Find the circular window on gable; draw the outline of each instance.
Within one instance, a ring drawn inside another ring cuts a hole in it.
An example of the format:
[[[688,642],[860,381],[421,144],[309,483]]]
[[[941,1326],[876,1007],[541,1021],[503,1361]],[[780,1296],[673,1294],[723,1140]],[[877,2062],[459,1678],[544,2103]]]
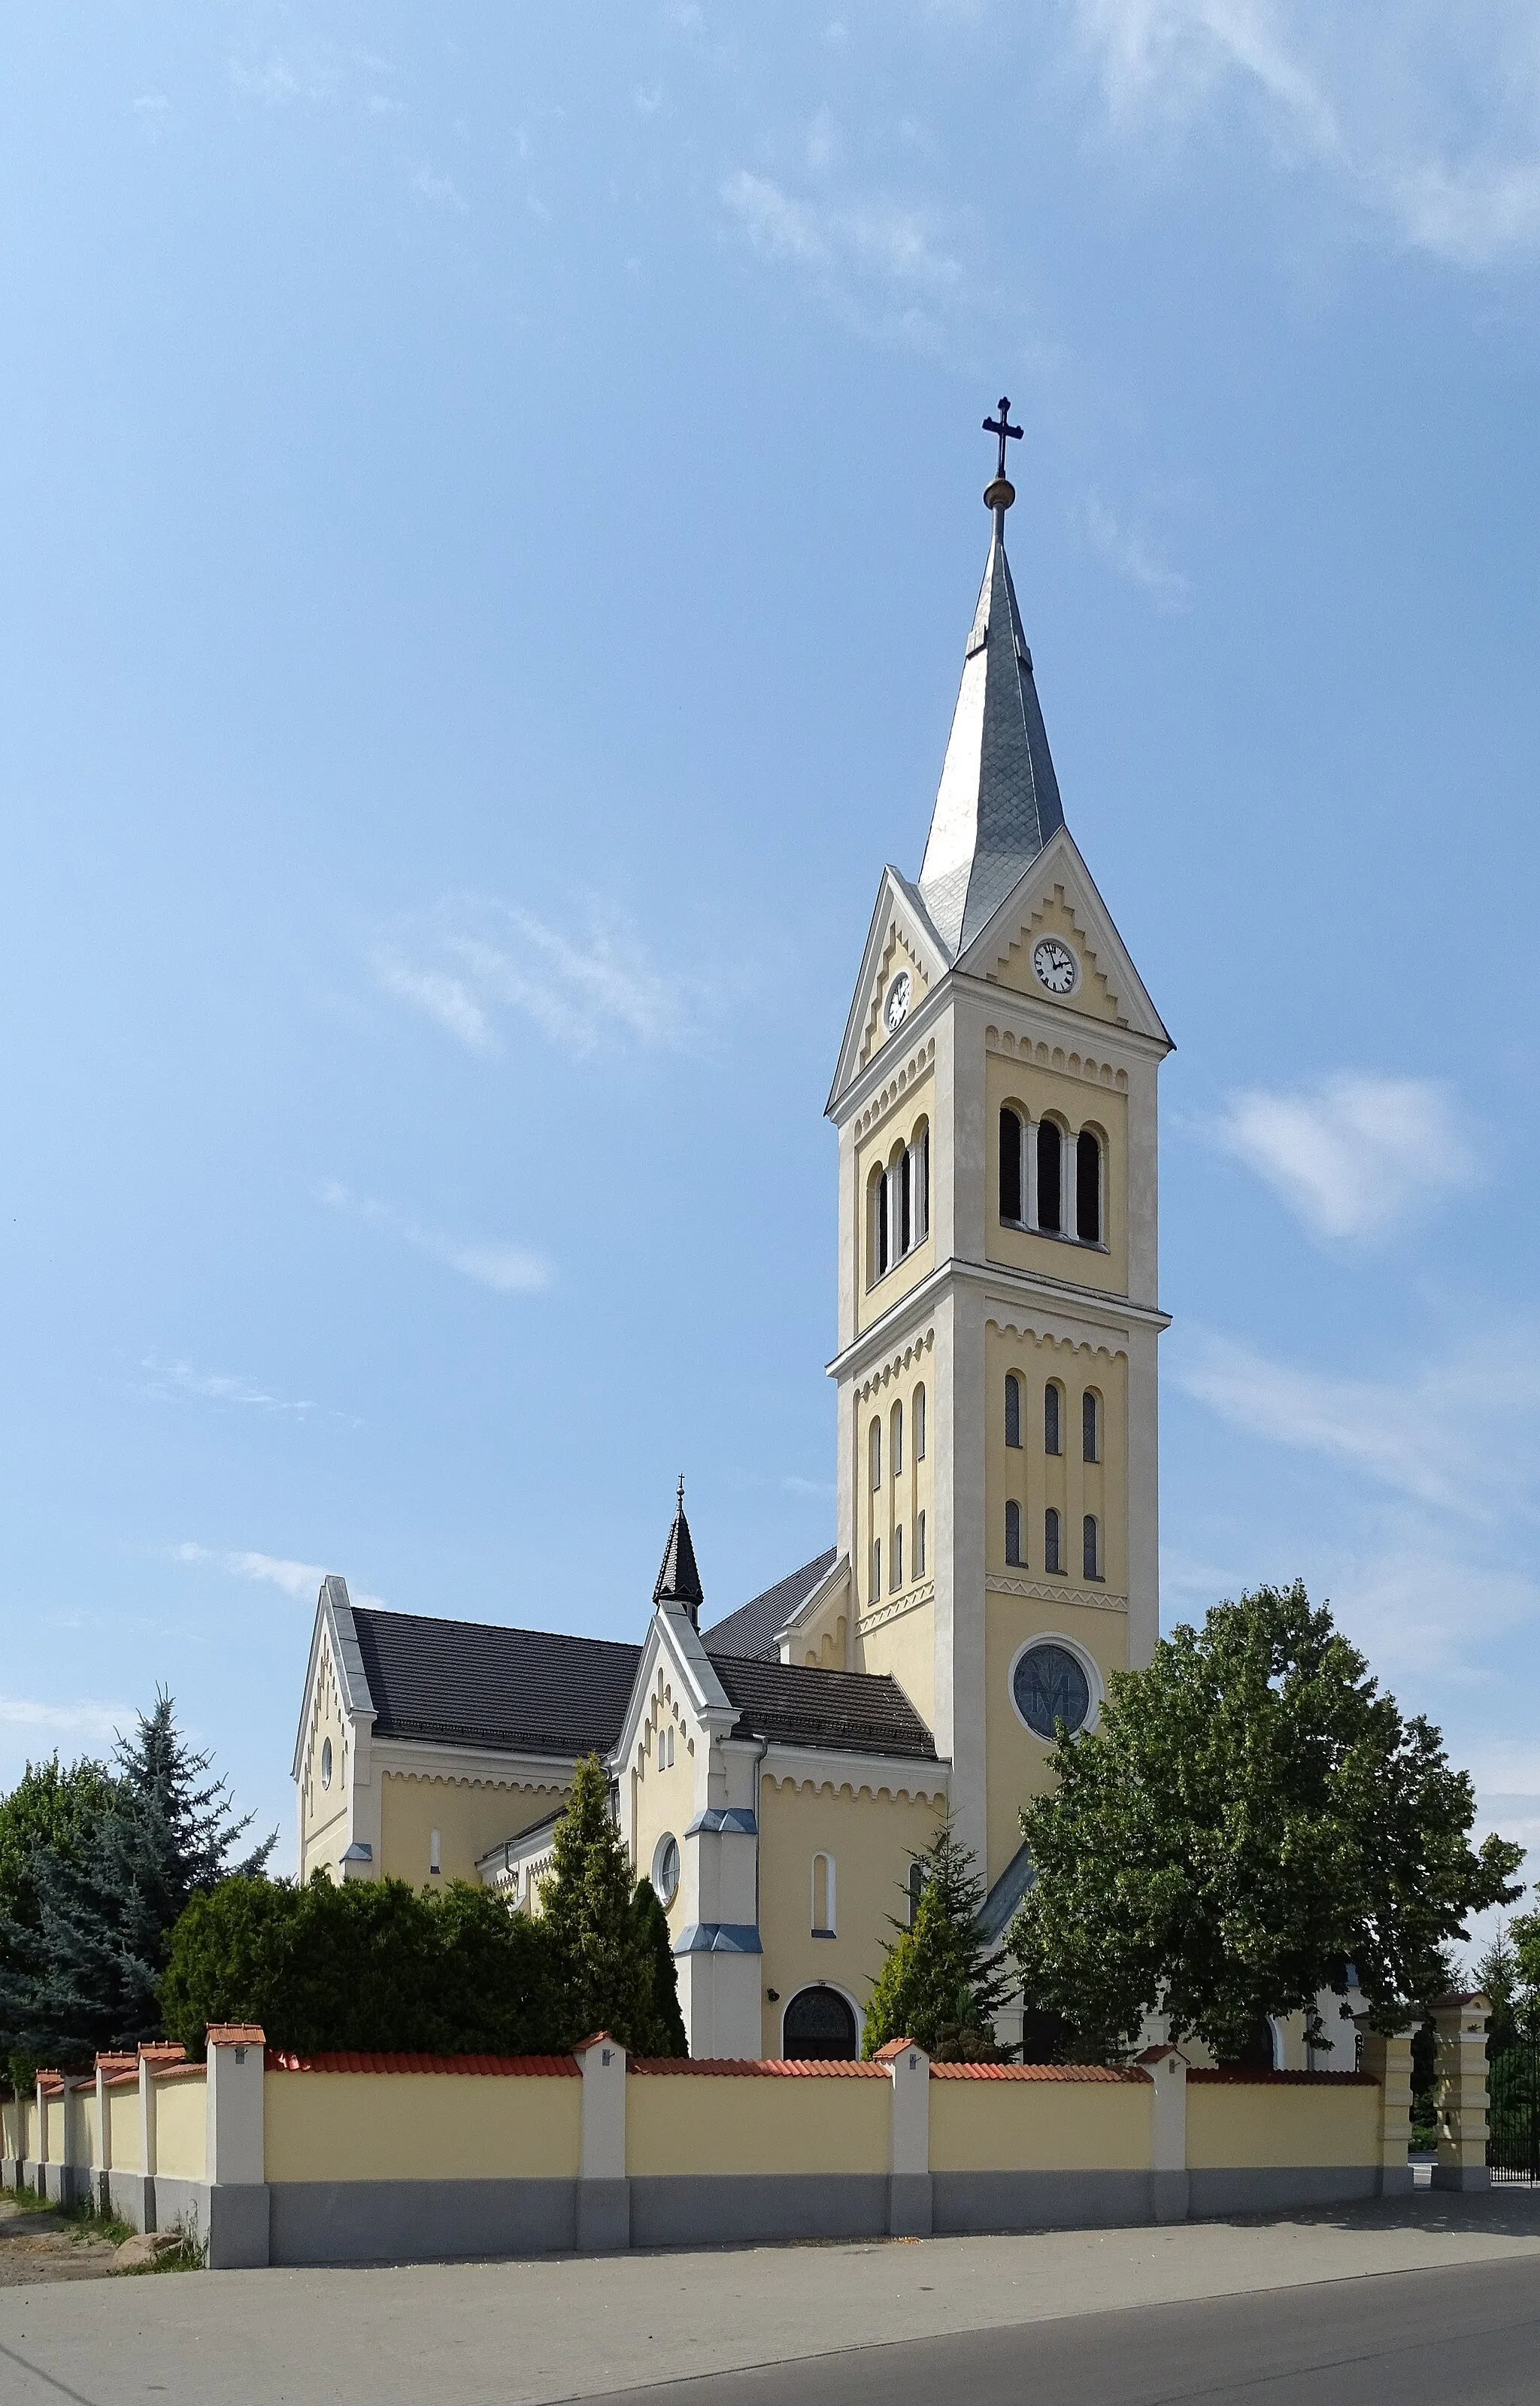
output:
[[[332,1750],[331,1739],[327,1737],[323,1741],[321,1752],[320,1774],[323,1790],[329,1790],[332,1782]]]
[[[1093,1700],[1091,1681],[1082,1660],[1064,1645],[1050,1641],[1027,1645],[1015,1660],[1011,1681],[1013,1701],[1021,1718],[1035,1734],[1050,1743],[1055,1740],[1060,1723],[1071,1735],[1082,1728],[1090,1716]]]
[[[666,1833],[658,1841],[653,1860],[652,1884],[665,1908],[671,1906],[677,1893],[680,1875],[680,1852],[677,1838]]]

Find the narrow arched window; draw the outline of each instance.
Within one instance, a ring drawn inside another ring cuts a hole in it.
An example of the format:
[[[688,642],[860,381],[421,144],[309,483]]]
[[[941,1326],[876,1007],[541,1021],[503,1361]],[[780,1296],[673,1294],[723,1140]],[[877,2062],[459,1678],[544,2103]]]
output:
[[[909,1920],[911,1928],[914,1924],[925,1882],[925,1866],[920,1861],[911,1861],[909,1870],[908,1881]]]
[[[1082,1526],[1082,1573],[1085,1579],[1095,1581],[1101,1579],[1098,1545],[1099,1533],[1096,1518],[1089,1514],[1084,1517]]]
[[[1048,1455],[1056,1456],[1062,1452],[1061,1415],[1061,1392],[1056,1383],[1051,1381],[1044,1388],[1044,1451]]]
[[[887,1272],[890,1261],[890,1202],[888,1175],[884,1169],[879,1176],[876,1188],[875,1210],[876,1221],[875,1233],[876,1274],[879,1279]]]
[[[1100,1458],[1100,1437],[1098,1399],[1095,1392],[1087,1390],[1082,1395],[1082,1459],[1088,1463],[1097,1463]]]
[[[915,1528],[914,1575],[917,1579],[925,1577],[926,1559],[926,1514],[922,1510],[917,1514]]]
[[[1021,1419],[1021,1390],[1019,1379],[1013,1374],[1008,1374],[1005,1382],[1005,1442],[1007,1447],[1020,1449],[1022,1442]]]
[[[1023,1217],[1022,1171],[1022,1124],[1016,1111],[1005,1107],[999,1113],[999,1216],[1002,1222],[1019,1224]]]
[[[915,1168],[915,1243],[923,1241],[929,1233],[929,1133],[927,1125],[913,1150]]]
[[[897,1165],[898,1208],[897,1254],[901,1257],[909,1253],[914,1240],[912,1206],[913,1161],[911,1153],[906,1149]]]
[[[882,1428],[880,1420],[875,1418],[871,1422],[869,1431],[869,1467],[870,1486],[874,1493],[882,1486]]]
[[[1101,1243],[1101,1149],[1097,1138],[1089,1130],[1081,1130],[1076,1141],[1076,1168],[1077,1235],[1082,1242]]]
[[[892,1477],[896,1479],[901,1475],[903,1468],[903,1410],[901,1403],[895,1403],[891,1416],[891,1436],[890,1465]]]
[[[1022,1560],[1021,1538],[1021,1508],[1018,1502],[1011,1500],[1007,1502],[1005,1508],[1005,1558],[1008,1565],[1020,1566]]]
[[[836,1933],[835,1908],[835,1865],[833,1856],[821,1852],[813,1855],[812,1868],[812,1934],[820,1937],[833,1937]]]
[[[880,1540],[874,1540],[871,1549],[870,1572],[870,1598],[873,1603],[880,1601],[882,1594],[882,1549]]]
[[[1062,1233],[1062,1137],[1058,1125],[1050,1119],[1039,1124],[1037,1133],[1038,1161],[1037,1201],[1038,1229],[1051,1233]]]
[[[1062,1573],[1060,1514],[1056,1508],[1049,1507],[1044,1515],[1044,1569],[1052,1573]]]
[[[895,1593],[903,1587],[903,1527],[900,1522],[895,1526],[892,1537],[892,1550],[890,1589]]]
[[[921,1386],[915,1389],[913,1399],[913,1453],[916,1463],[925,1457],[926,1444],[926,1399],[925,1388]]]

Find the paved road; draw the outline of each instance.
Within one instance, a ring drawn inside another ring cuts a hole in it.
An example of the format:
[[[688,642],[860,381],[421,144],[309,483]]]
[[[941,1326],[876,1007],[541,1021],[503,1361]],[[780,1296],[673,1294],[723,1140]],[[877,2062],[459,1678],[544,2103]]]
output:
[[[1533,2260],[1366,2278],[1256,2295],[1142,2308],[906,2342],[610,2394],[626,2406],[928,2406],[964,2399],[972,2406],[1534,2406],[1540,2396],[1540,2266]]]
[[[1385,2294],[1409,2331],[1423,2291],[1453,2315],[1491,2272],[1510,2270],[1517,2298],[1540,2290],[1540,2193],[1448,2197],[1424,2190],[1414,2197],[1306,2215],[1145,2229],[361,2269],[204,2273],[0,2288],[0,2406],[542,2406],[687,2386],[689,2400],[870,2395],[817,2388],[819,2381],[878,2379],[883,2402],[910,2394],[944,2406],[976,2382],[981,2400],[1003,2395],[1048,2406],[1037,2368],[1073,2367],[1076,2405],[1103,2394],[1085,2385],[1126,2346],[1139,2374],[1165,2361],[1149,2351],[1191,2308],[1220,2348],[1229,2314],[1258,2314],[1257,2337],[1352,2328],[1362,2301]],[[1138,2388],[1120,2368],[1111,2392],[1123,2406],[1140,2397],[1180,2398],[1180,2387]],[[1502,2392],[1540,2406],[1540,2350],[1529,2390]],[[1255,2406],[1277,2406],[1290,2393],[1275,2385]],[[1398,2375],[1397,2406],[1420,2395]],[[896,2388],[912,2362],[917,2391]]]

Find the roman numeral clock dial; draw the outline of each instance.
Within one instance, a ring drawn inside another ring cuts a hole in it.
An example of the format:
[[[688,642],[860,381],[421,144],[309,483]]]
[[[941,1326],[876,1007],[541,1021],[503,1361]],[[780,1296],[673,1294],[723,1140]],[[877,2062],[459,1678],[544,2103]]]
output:
[[[1047,991],[1057,997],[1066,997],[1073,992],[1078,983],[1079,969],[1075,955],[1064,942],[1054,938],[1044,938],[1034,948],[1032,958],[1035,974]]]

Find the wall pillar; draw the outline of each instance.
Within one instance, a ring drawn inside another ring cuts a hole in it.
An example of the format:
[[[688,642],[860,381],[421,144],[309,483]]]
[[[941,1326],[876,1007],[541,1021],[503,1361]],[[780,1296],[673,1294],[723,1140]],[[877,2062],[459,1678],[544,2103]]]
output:
[[[1190,2180],[1187,2157],[1187,2060],[1177,2048],[1167,2044],[1148,2048],[1136,2059],[1152,2084],[1151,2178],[1152,2216],[1157,2225],[1186,2221],[1190,2206]]]
[[[50,2069],[37,2071],[35,2086],[36,2126],[33,2185],[42,2200],[59,2202],[58,2167],[50,2163],[48,2104],[52,2083],[60,2078],[60,2074]]]
[[[141,2046],[138,2054],[140,2166],[143,2182],[143,2229],[157,2229],[154,2181],[157,2170],[157,2095],[153,2075],[170,2064],[185,2060],[185,2049],[177,2043],[156,2043]]]
[[[896,2038],[878,2050],[875,2060],[886,2067],[891,2080],[890,2156],[888,2229],[893,2236],[928,2236],[933,2229],[933,2186],[930,2166],[929,2135],[930,2059],[924,2049],[910,2041]]]
[[[615,2252],[630,2246],[630,2206],[626,2151],[627,2051],[609,2032],[599,2032],[573,2049],[583,2078],[580,2165],[576,2211],[576,2244],[583,2253]]]
[[[1431,2007],[1437,2035],[1437,2158],[1431,2176],[1434,2187],[1463,2191],[1488,2188],[1491,2183],[1487,2162],[1487,2029],[1491,2004],[1483,1994],[1442,1996]]]
[[[1389,2035],[1367,2031],[1363,2042],[1363,2068],[1379,2082],[1381,2092],[1378,2193],[1385,2196],[1406,2194],[1414,2187],[1414,2174],[1409,2160],[1413,2031],[1410,2028]]]
[[[93,2200],[99,2211],[106,2214],[110,2208],[111,2142],[109,2103],[106,2090],[107,2064],[110,2059],[114,2069],[120,2068],[117,2059],[105,2059],[98,2054],[94,2071],[96,2130],[92,2173]]]
[[[238,2269],[269,2264],[269,2191],[265,2180],[263,2107],[265,2034],[259,2025],[209,2026],[207,2032],[205,2099],[205,2178],[209,2186],[208,2261],[211,2269]]]

